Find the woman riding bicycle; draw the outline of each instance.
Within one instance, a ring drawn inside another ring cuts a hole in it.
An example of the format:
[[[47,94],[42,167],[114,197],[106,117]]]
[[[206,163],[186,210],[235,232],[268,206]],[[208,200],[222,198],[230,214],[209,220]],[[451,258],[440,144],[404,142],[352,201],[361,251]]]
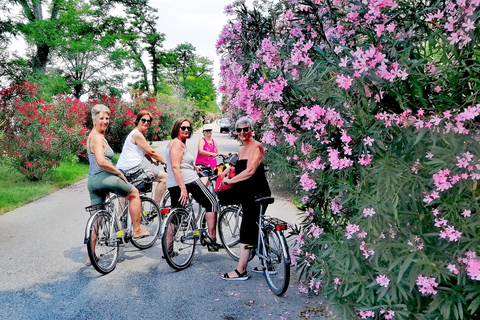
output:
[[[146,158],[152,162],[156,161],[165,164],[166,162],[163,156],[162,156],[150,146],[144,136],[148,129],[151,125],[153,120],[153,116],[148,110],[142,110],[137,115],[135,122],[136,127],[130,132],[126,139],[116,167],[127,173],[134,173],[141,169],[150,169],[143,165],[143,158]],[[155,189],[155,195],[154,200],[159,205],[166,186],[167,173],[162,170],[161,171],[155,168],[155,181],[158,183]]]
[[[186,140],[191,137],[192,131],[191,121],[188,119],[178,119],[174,124],[171,133],[172,141],[166,146],[167,172],[167,187],[170,193],[171,197],[172,206],[182,205],[186,205],[188,198],[188,194],[191,193],[193,198],[206,209],[206,218],[209,236],[211,241],[207,244],[209,251],[218,251],[219,246],[216,242],[216,211],[216,201],[215,197],[199,179],[197,170],[201,168],[194,165],[195,158],[186,148]]]
[[[249,277],[247,273],[247,265],[251,250],[246,247],[257,244],[258,236],[259,206],[254,203],[256,196],[268,197],[271,195],[270,189],[264,173],[264,149],[261,143],[254,140],[253,135],[253,120],[247,117],[241,117],[235,124],[235,128],[240,140],[243,145],[238,149],[238,159],[235,166],[235,176],[232,178],[227,178],[231,167],[223,171],[221,175],[223,184],[234,184],[234,189],[243,209],[243,217],[240,228],[240,247],[239,260],[236,269],[230,273],[226,273],[220,277],[225,280],[247,280]],[[252,271],[257,272],[263,272],[263,268],[253,268]]]
[[[104,136],[109,123],[110,112],[109,108],[101,104],[97,104],[92,109],[92,117],[94,126],[87,139],[87,151],[89,162],[89,171],[87,187],[90,194],[91,204],[99,204],[104,202],[109,192],[112,192],[124,197],[129,201],[129,206],[133,227],[133,238],[148,236],[149,232],[140,227],[141,202],[140,201],[139,191],[132,185],[128,183],[126,178],[122,172],[114,166],[111,159],[115,155]]]
[[[212,137],[212,133],[213,129],[212,126],[207,124],[203,127],[202,132],[204,137],[198,141],[198,151],[196,160],[195,165],[201,165],[210,166],[213,170],[217,166],[217,162],[216,158],[218,154],[219,155],[228,156],[225,154],[219,153],[218,148],[215,141]],[[201,179],[204,184],[208,185],[209,182],[208,177],[202,177]]]

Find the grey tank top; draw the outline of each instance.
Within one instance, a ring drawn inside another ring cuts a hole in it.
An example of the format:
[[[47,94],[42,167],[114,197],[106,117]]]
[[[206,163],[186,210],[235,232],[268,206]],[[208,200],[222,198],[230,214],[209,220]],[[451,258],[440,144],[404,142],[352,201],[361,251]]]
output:
[[[88,153],[89,165],[89,174],[95,174],[103,171],[105,170],[101,169],[96,160],[95,154],[93,153]],[[106,160],[113,164],[112,159],[114,155],[114,151],[113,150],[109,145],[106,139],[104,139],[105,142],[107,147],[104,153],[105,157]]]
[[[184,183],[187,184],[192,182],[198,179],[198,175],[195,169],[194,165],[195,159],[193,156],[184,146],[184,151],[180,166]],[[171,160],[170,153],[171,141],[167,146],[166,151],[167,173],[167,178],[166,187],[169,188],[179,186],[174,177],[173,171],[171,167]]]

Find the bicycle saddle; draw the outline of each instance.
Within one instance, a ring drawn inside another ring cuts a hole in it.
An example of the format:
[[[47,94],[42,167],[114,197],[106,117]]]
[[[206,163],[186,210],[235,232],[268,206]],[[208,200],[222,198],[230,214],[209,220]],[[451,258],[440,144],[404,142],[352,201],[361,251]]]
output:
[[[272,197],[262,197],[255,199],[255,203],[258,204],[270,204],[274,203],[274,198]]]

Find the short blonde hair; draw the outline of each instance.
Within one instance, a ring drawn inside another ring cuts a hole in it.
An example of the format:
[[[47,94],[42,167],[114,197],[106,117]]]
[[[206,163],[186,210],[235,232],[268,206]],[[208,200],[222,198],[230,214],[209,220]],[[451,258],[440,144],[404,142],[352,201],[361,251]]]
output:
[[[102,104],[97,104],[93,106],[91,112],[92,116],[92,120],[95,120],[98,115],[103,112],[108,114],[110,116],[111,114],[110,109],[106,106]]]

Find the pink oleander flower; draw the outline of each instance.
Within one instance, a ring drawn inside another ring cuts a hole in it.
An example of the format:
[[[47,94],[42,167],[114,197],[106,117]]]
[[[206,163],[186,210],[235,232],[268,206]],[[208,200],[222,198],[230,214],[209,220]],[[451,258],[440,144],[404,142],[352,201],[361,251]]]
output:
[[[430,159],[434,157],[434,154],[429,152],[426,153],[426,158]]]
[[[331,201],[331,207],[332,213],[336,214],[340,213],[343,208],[343,207],[340,203],[338,199],[335,199]]]
[[[363,212],[364,217],[371,217],[376,214],[375,210],[372,208],[365,208],[364,207]]]
[[[456,266],[455,264],[449,264],[447,267],[448,270],[456,275],[460,272],[459,271]]]
[[[433,288],[436,288],[438,285],[435,278],[431,277],[425,277],[421,275],[418,275],[416,283],[419,288],[419,291],[423,294],[433,294],[433,295],[437,294],[437,291]]]
[[[462,232],[455,230],[456,229],[452,226],[449,226],[443,230],[440,231],[439,236],[440,238],[444,239],[448,238],[448,240],[453,242],[458,241],[458,239],[462,236]]]
[[[395,311],[393,310],[389,310],[381,309],[380,312],[380,314],[382,314],[385,320],[389,320],[393,319],[395,315]]]
[[[480,280],[480,261],[475,259],[469,259],[467,263],[467,267],[466,268],[468,276],[469,276],[474,280]]]
[[[291,146],[293,146],[294,145],[296,140],[299,138],[294,135],[289,133],[288,133],[284,135],[285,137],[286,142]]]
[[[312,225],[310,228],[310,232],[312,233],[313,237],[318,239],[323,232],[323,229],[313,224]]]
[[[466,218],[469,217],[471,217],[471,210],[465,209],[464,209],[461,214],[463,216]]]
[[[273,145],[271,146],[276,146],[277,144],[277,139],[275,133],[272,131],[265,131],[262,138],[262,142],[266,144]]]
[[[380,275],[376,277],[376,283],[380,285],[382,287],[388,287],[390,282],[389,278],[387,276],[383,275]]]
[[[370,137],[367,137],[363,139],[364,142],[366,146],[372,146],[374,141],[375,141],[374,139]]]
[[[317,186],[315,181],[311,179],[307,173],[306,173],[302,175],[300,179],[300,183],[302,187],[305,191],[308,191],[316,188],[316,186]]]
[[[371,317],[374,317],[375,315],[376,314],[372,311],[359,311],[359,315],[361,318],[362,319],[367,319]]]
[[[348,223],[346,227],[346,231],[345,235],[347,239],[351,239],[355,233],[356,233],[360,231],[360,229],[359,225]]]
[[[435,92],[438,93],[443,89],[439,86],[436,86],[434,89]]]
[[[353,83],[353,78],[339,74],[340,75],[337,75],[336,81],[340,88],[342,88],[346,90],[350,88]]]

